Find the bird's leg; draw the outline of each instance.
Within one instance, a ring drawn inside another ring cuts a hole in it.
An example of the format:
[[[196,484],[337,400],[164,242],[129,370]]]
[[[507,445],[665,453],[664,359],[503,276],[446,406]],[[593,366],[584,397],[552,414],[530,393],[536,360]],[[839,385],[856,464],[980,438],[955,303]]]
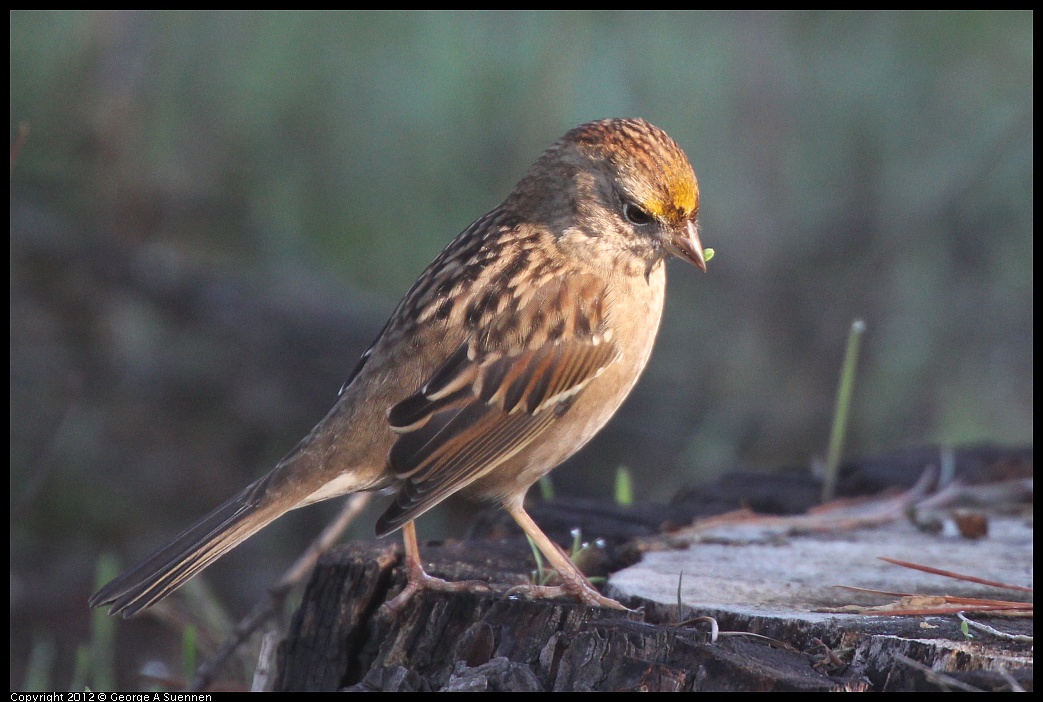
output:
[[[394,598],[383,605],[392,613],[399,612],[417,592],[426,589],[453,592],[488,592],[493,590],[490,584],[480,581],[470,581],[450,582],[427,574],[422,565],[414,521],[409,521],[402,528],[405,556],[407,583],[404,589]]]
[[[547,537],[520,504],[516,505],[508,504],[504,507],[521,528],[532,540],[557,572],[563,583],[560,587],[522,586],[513,590],[528,590],[540,597],[568,595],[576,597],[584,604],[628,611],[626,607],[612,599],[601,595],[559,546]]]

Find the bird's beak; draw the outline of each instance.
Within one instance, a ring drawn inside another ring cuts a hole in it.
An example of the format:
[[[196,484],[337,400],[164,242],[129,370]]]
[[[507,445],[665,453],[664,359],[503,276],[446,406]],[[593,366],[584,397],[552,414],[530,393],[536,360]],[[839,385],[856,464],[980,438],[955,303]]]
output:
[[[666,248],[674,255],[693,264],[702,271],[706,272],[706,263],[704,257],[703,248],[694,221],[689,221],[684,230],[669,238],[666,243]]]

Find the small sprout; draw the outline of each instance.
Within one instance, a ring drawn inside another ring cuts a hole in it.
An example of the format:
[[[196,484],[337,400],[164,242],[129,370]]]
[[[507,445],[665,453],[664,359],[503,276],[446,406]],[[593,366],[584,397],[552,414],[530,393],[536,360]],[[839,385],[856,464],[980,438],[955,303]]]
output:
[[[194,677],[196,672],[198,648],[197,633],[195,625],[189,624],[184,628],[182,639],[182,648],[186,679],[190,680]]]
[[[825,476],[822,493],[822,501],[827,502],[833,499],[844,442],[859,352],[861,338],[865,331],[865,322],[860,319],[855,319],[850,327],[838,386],[832,427],[827,455]]]
[[[34,636],[34,642],[31,649],[22,688],[25,692],[41,692],[53,689],[52,676],[54,666],[56,646],[51,638],[44,636]],[[16,695],[12,695],[13,700]]]
[[[551,573],[545,570],[542,554],[530,536],[526,533],[526,538],[529,543],[532,552],[537,565],[536,570],[531,573],[530,580],[537,585],[544,585],[549,580]]]
[[[554,489],[549,474],[541,477],[538,481],[541,497],[544,501],[552,501],[554,498]]]
[[[715,252],[713,248],[704,248],[703,252],[704,262],[709,262],[713,257]]]
[[[576,556],[587,546],[581,542],[582,534],[580,528],[573,528],[570,532],[572,539],[572,544],[571,548],[570,557],[574,562]]]
[[[583,542],[580,528],[575,528],[570,531],[572,542],[567,554],[569,558],[582,573],[588,569],[583,566],[589,566],[597,560],[606,547],[604,539],[596,539],[592,542]],[[554,570],[545,568],[542,554],[530,536],[526,535],[538,568],[530,573],[530,581],[537,585],[546,585],[556,574]],[[607,578],[595,576],[587,579],[596,584],[605,582]]]
[[[631,474],[628,468],[624,466],[619,466],[616,471],[614,492],[616,504],[622,506],[631,506],[634,500]]]
[[[679,623],[681,621],[682,603],[681,590],[682,592],[683,571],[680,571],[678,577],[677,585],[676,602],[677,614],[676,616]]]
[[[103,608],[96,608],[91,613],[89,652],[90,663],[88,680],[96,690],[116,690],[115,655],[115,620],[106,613]],[[118,560],[112,554],[103,554],[98,560],[95,567],[95,590],[116,577],[120,571]]]
[[[591,542],[587,542],[578,540],[574,541],[570,559],[582,573],[596,572],[603,569],[606,557],[606,544],[604,539],[598,538]],[[591,582],[604,582],[606,578],[588,577]]]

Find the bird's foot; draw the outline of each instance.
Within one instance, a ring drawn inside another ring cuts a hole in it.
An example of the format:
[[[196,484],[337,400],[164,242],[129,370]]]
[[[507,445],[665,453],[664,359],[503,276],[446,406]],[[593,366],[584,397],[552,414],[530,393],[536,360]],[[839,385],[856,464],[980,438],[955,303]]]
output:
[[[534,599],[545,599],[564,597],[575,598],[585,605],[627,611],[632,611],[618,602],[601,594],[589,584],[582,582],[578,583],[566,582],[566,584],[554,586],[527,584],[513,587],[507,592],[507,596],[520,595]]]
[[[486,593],[494,591],[494,587],[487,582],[471,580],[467,581],[448,581],[429,575],[421,569],[417,573],[410,569],[405,587],[398,595],[381,606],[391,614],[398,614],[413,597],[417,593],[424,590],[432,590],[444,592],[459,592]]]

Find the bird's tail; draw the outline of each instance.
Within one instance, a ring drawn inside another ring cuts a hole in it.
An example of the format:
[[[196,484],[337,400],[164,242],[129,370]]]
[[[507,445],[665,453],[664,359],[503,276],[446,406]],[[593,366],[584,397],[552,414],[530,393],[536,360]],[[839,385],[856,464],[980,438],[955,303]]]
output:
[[[128,617],[164,598],[217,559],[296,505],[272,499],[269,484],[277,473],[273,471],[225,502],[179,535],[174,540],[103,587],[90,598],[90,607],[111,604],[110,614],[122,613],[124,617]]]

